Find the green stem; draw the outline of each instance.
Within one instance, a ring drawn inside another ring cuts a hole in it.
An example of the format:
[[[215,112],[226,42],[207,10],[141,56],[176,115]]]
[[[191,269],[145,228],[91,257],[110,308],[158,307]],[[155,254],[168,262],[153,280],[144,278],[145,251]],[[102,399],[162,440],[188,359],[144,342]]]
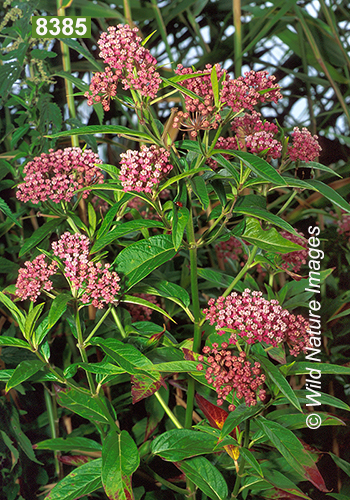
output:
[[[246,263],[239,273],[236,276],[230,285],[225,291],[222,296],[226,297],[230,294],[234,287],[244,274],[248,271],[251,266],[251,265],[254,260],[258,248],[255,244],[252,249],[248,259]]]
[[[66,95],[69,114],[71,118],[76,118],[76,112],[74,99],[73,94],[74,94],[73,87],[72,83],[64,78],[65,84]],[[69,47],[61,41],[60,44],[61,49],[63,70],[66,72],[71,73],[71,65],[70,58]],[[60,5],[61,4],[60,0],[57,0],[57,16],[65,16],[65,8]],[[73,147],[79,147],[79,139],[78,135],[73,135],[75,136],[71,136],[71,142]]]
[[[297,191],[295,190],[293,190],[292,194],[290,196],[286,201],[282,207],[278,212],[276,215],[278,215],[284,212],[284,211],[290,204],[293,200],[296,195],[297,195]]]
[[[79,312],[78,310],[76,313],[76,324],[78,340],[78,348],[83,362],[88,363],[88,358],[85,347],[84,342],[83,334],[82,332]],[[96,393],[94,381],[91,373],[87,372],[86,373],[88,382],[91,393],[93,395]]]
[[[143,464],[143,466],[150,474],[153,477],[159,482],[170,489],[179,493],[187,495],[188,491],[184,489],[178,487],[172,483],[171,483],[160,476],[150,468],[150,467],[145,464]]]
[[[244,473],[245,465],[245,461],[244,457],[242,457],[238,473],[237,474],[236,481],[234,487],[234,489],[231,496],[233,498],[237,498],[237,496],[241,482],[241,479]],[[244,439],[244,447],[248,449],[249,442],[250,422],[249,418],[246,422],[246,425]]]
[[[234,35],[234,68],[235,66],[234,75],[236,79],[241,75],[242,59],[242,38],[241,15],[241,0],[233,0],[233,8],[234,26],[235,30]]]
[[[118,327],[123,338],[126,338],[127,336],[127,335],[121,322],[118,314],[114,307],[111,310],[113,317],[117,326]]]
[[[183,427],[177,418],[167,405],[162,397],[159,392],[158,390],[155,394],[156,397],[166,413],[174,424],[178,429],[182,429]]]
[[[55,439],[57,436],[56,428],[57,416],[57,409],[53,407],[55,402],[51,396],[48,389],[44,386],[44,394],[45,402],[49,423],[51,438]],[[58,460],[58,452],[54,450],[54,461],[55,469],[57,477],[61,476],[60,475],[60,463]],[[56,412],[56,417],[55,415]]]
[[[112,306],[109,306],[109,308],[107,310],[100,319],[91,332],[85,340],[84,342],[84,346],[86,346],[87,345],[89,341],[93,336],[100,326],[104,321],[110,312],[112,308]]]

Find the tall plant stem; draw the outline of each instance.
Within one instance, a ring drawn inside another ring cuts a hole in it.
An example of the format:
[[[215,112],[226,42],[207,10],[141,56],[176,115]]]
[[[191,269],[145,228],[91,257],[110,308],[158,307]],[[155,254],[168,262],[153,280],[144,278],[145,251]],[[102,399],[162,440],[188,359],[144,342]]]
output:
[[[184,428],[183,427],[177,418],[167,405],[162,397],[159,392],[158,390],[156,393],[155,391],[155,396],[163,408],[165,412],[176,427],[176,428],[180,429]]]
[[[223,297],[227,297],[230,294],[234,287],[241,278],[249,269],[254,260],[254,258],[258,249],[258,247],[254,245],[246,263],[239,273],[236,276],[230,285],[225,291],[223,294]]]
[[[242,457],[238,473],[237,474],[236,480],[232,494],[231,498],[237,498],[238,493],[241,482],[241,479],[243,475],[245,466],[245,461],[244,457]],[[250,419],[246,420],[246,425],[244,439],[244,448],[248,448],[249,443],[250,423]]]
[[[57,412],[56,401],[52,397],[48,389],[44,385],[44,396],[45,402],[48,418],[51,436],[53,439],[57,438],[58,433],[57,432]],[[60,463],[58,459],[58,452],[54,450],[54,461],[55,469],[57,477],[60,477],[61,473],[61,468]]]
[[[234,26],[235,30],[234,35],[234,68],[235,78],[237,78],[241,75],[242,61],[242,36],[241,13],[241,0],[233,0],[233,10]]]

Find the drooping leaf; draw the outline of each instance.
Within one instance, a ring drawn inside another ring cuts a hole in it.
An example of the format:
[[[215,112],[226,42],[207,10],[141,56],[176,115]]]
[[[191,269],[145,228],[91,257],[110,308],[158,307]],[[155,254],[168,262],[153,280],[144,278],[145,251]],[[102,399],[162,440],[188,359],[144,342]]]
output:
[[[194,482],[203,493],[212,500],[226,500],[228,493],[228,488],[225,480],[222,475],[214,465],[212,465],[210,461],[204,457],[197,457],[180,462],[176,462],[175,465],[185,474],[187,478]]]
[[[311,455],[304,447],[293,432],[277,423],[258,416],[255,421],[259,427],[283,456],[291,467],[306,480],[310,481],[311,483],[321,491],[328,492],[324,480],[319,471]]]
[[[103,442],[102,457],[102,481],[105,492],[109,499],[114,500],[134,500],[131,481],[132,475],[138,467],[140,462],[139,452],[135,443],[127,431],[123,430],[119,435],[114,431],[109,432]]]
[[[268,230],[263,230],[258,219],[251,218],[247,218],[245,230],[242,236],[243,239],[265,250],[286,253],[304,249],[303,247],[293,242],[282,237],[275,228],[271,228]]]
[[[159,373],[158,377],[158,381],[146,375],[140,374],[138,375],[132,375],[131,378],[132,387],[131,391],[132,397],[132,403],[134,404],[140,401],[145,398],[149,397],[159,390],[162,385],[166,387],[163,377]]]
[[[74,500],[82,496],[87,495],[99,489],[102,485],[101,476],[102,458],[99,458],[82,465],[73,471],[56,484],[46,498],[46,500]]]
[[[173,228],[172,234],[172,238],[175,250],[178,251],[181,245],[184,233],[189,217],[189,210],[185,207],[180,207],[178,210],[175,205],[173,209],[174,211]]]
[[[152,271],[173,258],[176,252],[173,245],[171,236],[163,234],[150,237],[149,239],[137,241],[121,251],[116,258],[114,262],[117,272],[121,273],[125,278],[127,288],[130,288],[150,274]]]
[[[21,248],[19,253],[19,257],[23,256],[33,248],[39,244],[43,239],[52,234],[55,230],[61,223],[61,219],[57,218],[59,219],[54,219],[44,224],[35,231],[33,233],[25,242]]]
[[[66,438],[58,438],[48,439],[35,444],[33,447],[35,449],[45,449],[55,451],[59,451],[66,452],[70,451],[81,452],[94,452],[101,451],[102,447],[100,443],[84,437],[68,437]]]
[[[40,370],[45,366],[43,362],[37,359],[31,360],[25,360],[20,363],[15,369],[11,377],[7,383],[5,389],[7,393],[11,388],[12,388],[18,385],[28,379]]]

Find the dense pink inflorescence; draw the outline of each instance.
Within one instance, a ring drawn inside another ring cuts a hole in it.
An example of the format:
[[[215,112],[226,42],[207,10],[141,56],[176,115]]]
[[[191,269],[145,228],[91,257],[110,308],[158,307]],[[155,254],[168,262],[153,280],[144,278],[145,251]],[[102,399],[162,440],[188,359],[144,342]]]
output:
[[[223,137],[219,137],[216,143],[215,148],[216,149],[238,150],[242,149],[239,145],[238,147],[238,142],[236,137],[229,137],[225,138]],[[206,164],[210,166],[214,170],[221,166],[217,162],[214,158],[209,158],[206,160]],[[223,157],[228,160],[232,159],[232,156],[226,154],[222,154]]]
[[[243,109],[247,109],[253,111],[255,105],[268,101],[277,102],[282,96],[279,90],[279,86],[274,82],[275,78],[274,76],[269,76],[267,71],[250,71],[235,79],[226,79],[223,83],[223,87],[221,95],[221,101],[225,102],[226,106],[231,107],[234,112],[238,112]]]
[[[337,222],[337,227],[338,225],[337,232],[342,235],[343,235],[348,238],[350,238],[350,214],[342,211],[341,218]]]
[[[163,148],[157,148],[154,144],[149,147],[142,145],[140,151],[129,150],[125,153],[121,153],[121,168],[119,178],[125,191],[131,191],[151,193],[153,187],[157,186],[161,179],[174,167],[167,162],[171,153]]]
[[[72,198],[76,190],[98,183],[103,183],[103,174],[99,167],[95,165],[103,163],[96,154],[88,150],[83,151],[79,148],[75,147],[71,147],[63,150],[56,150],[50,149],[48,154],[43,153],[25,166],[23,171],[25,176],[24,183],[20,184],[16,195],[18,199],[25,202],[30,201],[35,204],[45,201],[49,199],[56,203],[63,201],[69,202]],[[89,195],[90,191],[87,190],[83,192],[83,199]]]
[[[137,34],[139,28],[131,28],[130,26],[120,24],[116,27],[112,26],[108,28],[108,31],[103,33],[98,41],[100,49],[100,56],[104,61],[107,66],[104,73],[96,73],[92,80],[90,87],[90,92],[86,92],[84,96],[88,98],[88,104],[90,105],[101,100],[100,94],[102,94],[102,105],[107,112],[110,108],[110,98],[115,96],[118,83],[120,80],[124,90],[131,89],[139,92],[141,96],[155,98],[157,94],[161,81],[159,73],[156,70],[157,61],[151,54],[142,44],[142,40]]]
[[[49,264],[46,262],[46,258],[44,254],[41,254],[31,262],[29,261],[25,262],[24,267],[19,270],[18,277],[16,284],[16,295],[22,299],[20,300],[25,300],[29,297],[32,302],[36,301],[42,290],[50,291],[53,285],[51,280],[49,278],[56,273],[58,267],[56,261]]]
[[[292,138],[293,138],[292,145],[288,146],[288,150],[289,156],[292,161],[296,161],[300,160],[305,162],[314,161],[319,155],[321,148],[318,142],[318,136],[316,135],[312,136],[310,132],[305,127],[300,130],[297,126],[293,129]]]
[[[225,263],[230,259],[238,261],[243,257],[243,250],[241,242],[232,235],[227,241],[222,241],[215,245],[215,250],[216,248],[218,258],[223,259]]]
[[[285,238],[291,241],[304,247],[304,250],[296,251],[287,253],[282,255],[283,262],[282,267],[284,269],[290,269],[294,272],[298,272],[303,264],[306,264],[308,256],[307,240],[302,233],[297,231],[299,236],[294,235],[286,231],[282,231],[280,234]]]
[[[216,329],[220,335],[224,334],[226,330],[231,331],[230,343],[236,343],[239,337],[244,339],[249,344],[260,342],[264,342],[275,347],[285,341],[291,346],[292,338],[304,339],[303,351],[307,349],[307,338],[306,331],[308,328],[308,323],[305,319],[302,330],[298,332],[294,324],[296,317],[280,305],[277,300],[268,300],[262,297],[262,292],[252,291],[247,289],[241,294],[234,292],[227,297],[220,297],[216,300],[211,298],[208,303],[208,308],[203,311],[211,325],[216,324]]]
[[[153,310],[148,307],[142,305],[136,304],[128,304],[128,309],[132,317],[132,322],[143,321],[150,321]],[[148,294],[140,293],[138,294],[134,294],[134,296],[139,297],[148,301],[160,307],[160,305],[155,296]]]
[[[73,293],[84,304],[90,303],[97,308],[103,308],[105,304],[114,302],[120,289],[119,283],[120,279],[116,273],[109,270],[110,264],[103,265],[99,262],[95,263],[89,260],[89,252],[90,240],[85,236],[77,233],[73,234],[66,232],[61,237],[58,242],[52,242],[52,251],[62,265],[65,278],[70,282]],[[19,270],[19,276],[16,285],[16,294],[23,300],[29,297],[32,301],[36,300],[42,290],[52,290],[52,283],[48,278],[57,272],[59,267],[58,263],[54,261],[49,265],[45,262],[45,255],[40,255],[32,262],[25,262],[25,268]]]
[[[213,343],[212,348],[205,346],[202,352],[208,355],[206,360],[209,365],[206,370],[205,377],[208,383],[214,387],[218,395],[217,405],[221,406],[230,392],[235,392],[237,399],[244,399],[247,406],[255,406],[257,402],[257,395],[262,402],[266,397],[266,391],[260,388],[265,381],[265,376],[261,371],[260,363],[256,362],[252,363],[246,359],[246,355],[243,351],[238,355],[227,349],[228,344],[223,342],[220,350],[217,343]],[[203,364],[199,364],[196,369],[203,370]],[[229,408],[230,412],[236,408],[231,404]],[[199,355],[199,361],[204,361],[204,357]]]

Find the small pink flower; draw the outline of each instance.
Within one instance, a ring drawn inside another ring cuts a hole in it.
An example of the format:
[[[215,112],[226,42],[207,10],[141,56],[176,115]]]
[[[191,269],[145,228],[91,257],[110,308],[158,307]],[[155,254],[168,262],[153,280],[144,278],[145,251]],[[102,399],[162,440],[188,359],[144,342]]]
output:
[[[216,329],[219,335],[225,334],[225,330],[231,331],[230,343],[235,344],[239,337],[244,339],[248,344],[253,344],[259,342],[264,342],[275,347],[285,341],[292,349],[291,354],[296,355],[300,350],[305,351],[308,345],[308,336],[307,331],[309,327],[309,323],[300,316],[296,317],[280,305],[277,300],[268,300],[262,297],[262,292],[252,291],[247,289],[241,294],[234,292],[227,297],[220,297],[216,300],[210,299],[208,303],[208,308],[203,310],[207,320],[209,320],[211,325],[216,324]],[[293,343],[296,338],[298,339],[298,348],[293,348]]]
[[[153,310],[148,307],[142,305],[136,304],[128,304],[127,306],[132,318],[132,322],[143,321],[150,321]],[[135,293],[134,296],[142,298],[149,301],[155,305],[160,306],[159,302],[157,301],[156,297],[149,294],[140,293],[138,294]]]
[[[283,262],[282,267],[284,269],[292,269],[292,271],[297,273],[300,270],[301,266],[307,262],[308,254],[307,241],[302,233],[298,232],[299,236],[296,236],[286,231],[282,231],[280,234],[285,238],[291,241],[304,247],[304,250],[296,251],[287,253],[282,255]]]
[[[16,295],[22,299],[20,300],[25,300],[29,297],[32,302],[36,301],[42,290],[50,291],[52,288],[52,281],[48,279],[56,273],[58,266],[56,262],[52,262],[51,264],[47,264],[45,255],[41,254],[31,262],[29,261],[25,262],[24,267],[19,270],[16,286]]]
[[[73,198],[75,190],[99,183],[103,183],[104,180],[102,172],[96,164],[101,164],[102,162],[94,152],[87,150],[83,151],[79,148],[73,147],[62,150],[56,150],[50,149],[48,154],[43,153],[25,166],[23,171],[25,176],[24,183],[19,185],[16,195],[18,199],[24,202],[30,201],[35,204],[45,201],[49,199],[55,203],[58,203],[63,200],[68,202]],[[90,192],[87,190],[83,192],[83,198],[87,198]]]
[[[206,354],[210,354],[207,359],[208,364],[205,375],[207,382],[214,387],[218,396],[217,403],[220,407],[231,392],[235,392],[237,399],[244,399],[247,406],[255,406],[257,403],[257,396],[263,402],[266,397],[266,392],[261,388],[265,380],[265,375],[261,372],[261,368],[258,362],[252,363],[246,359],[246,355],[243,351],[237,356],[231,350],[227,350],[227,343],[225,349],[222,345],[220,350],[213,345],[212,349],[207,347],[202,351]],[[196,370],[203,371],[203,364],[198,364]],[[234,405],[230,405],[229,410],[231,411],[235,409]]]
[[[151,193],[153,187],[157,186],[159,183],[173,167],[168,161],[170,153],[163,148],[157,148],[154,144],[149,147],[142,145],[139,151],[128,150],[126,153],[122,153],[120,162],[121,166],[119,178],[123,186],[124,191],[131,191]]]
[[[305,127],[300,130],[297,126],[293,130],[292,136],[293,140],[292,145],[288,146],[288,151],[290,159],[293,161],[301,160],[306,162],[313,161],[318,157],[321,150],[321,148],[318,142],[318,136],[316,135],[312,136],[310,132]]]

